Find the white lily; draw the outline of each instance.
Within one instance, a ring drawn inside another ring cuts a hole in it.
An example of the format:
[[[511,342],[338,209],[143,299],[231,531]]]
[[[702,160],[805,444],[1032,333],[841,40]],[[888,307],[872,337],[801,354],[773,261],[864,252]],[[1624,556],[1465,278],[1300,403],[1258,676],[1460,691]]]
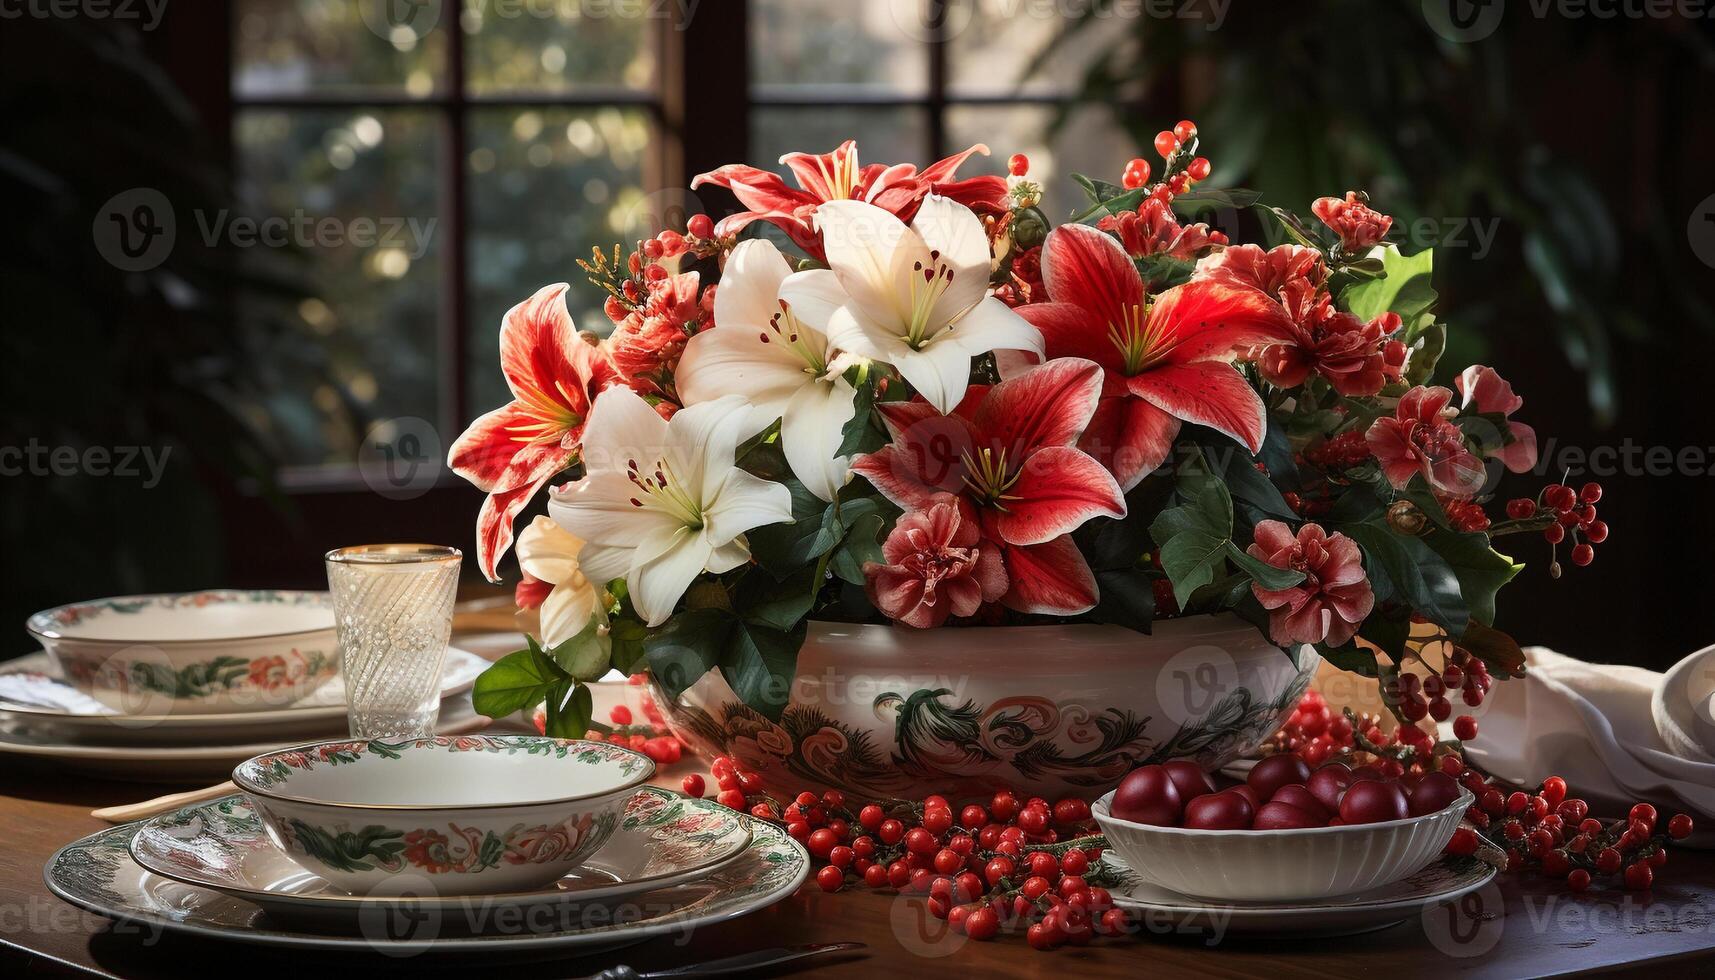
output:
[[[734,465],[737,445],[760,431],[748,401],[736,394],[682,409],[666,421],[631,389],[618,387],[605,390],[595,401],[585,429],[582,452],[587,476],[550,494],[549,514],[564,528],[585,541],[579,560],[586,577],[601,583],[624,577],[634,607],[650,627],[664,622],[697,574],[727,572],[750,558],[744,532],[759,526],[792,521],[790,494],[784,485],[759,479]]]
[[[595,619],[600,627],[608,623],[607,600],[601,585],[591,582],[580,565],[579,556],[584,542],[548,517],[537,515],[519,536],[516,551],[520,567],[530,577],[553,586],[537,611],[537,635],[544,647],[554,647],[579,634]]]
[[[773,243],[758,238],[740,243],[727,260],[715,300],[716,329],[701,331],[688,341],[674,376],[678,392],[685,405],[697,405],[737,391],[753,404],[762,428],[780,418],[782,450],[794,474],[815,496],[830,502],[849,479],[849,457],[837,455],[844,425],[853,415],[854,388],[841,375],[846,365],[837,356],[825,333],[830,318],[847,299],[834,273],[822,269],[795,273]]]
[[[830,267],[849,300],[831,317],[827,332],[830,341],[841,350],[892,364],[916,391],[944,415],[957,405],[967,388],[971,358],[998,349],[1029,351],[1041,357],[1044,343],[1038,330],[988,292],[990,263],[988,239],[979,219],[968,208],[935,194],[926,197],[909,227],[885,209],[855,201],[827,201],[814,212]]]

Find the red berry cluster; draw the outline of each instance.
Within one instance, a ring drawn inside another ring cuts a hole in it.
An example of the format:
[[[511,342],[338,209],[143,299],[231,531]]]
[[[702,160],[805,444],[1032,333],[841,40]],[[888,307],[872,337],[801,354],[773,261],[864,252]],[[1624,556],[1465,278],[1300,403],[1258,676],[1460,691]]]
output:
[[[1576,566],[1587,566],[1594,560],[1594,545],[1604,542],[1609,534],[1608,524],[1597,517],[1596,503],[1603,497],[1603,487],[1598,482],[1588,482],[1576,490],[1565,484],[1553,484],[1544,488],[1536,498],[1515,498],[1506,504],[1506,514],[1514,521],[1542,524],[1542,534],[1555,551],[1570,536],[1573,541],[1569,557]],[[1558,578],[1561,567],[1557,560],[1551,563],[1550,573]]]
[[[1136,929],[1126,912],[1114,906],[1098,861],[1107,840],[1094,829],[1087,802],[1072,797],[1054,802],[1035,796],[1024,800],[1008,790],[996,794],[986,806],[972,803],[956,810],[943,796],[929,796],[920,803],[898,800],[879,801],[853,807],[839,791],[802,792],[784,806],[764,792],[758,775],[738,768],[728,757],[717,757],[710,766],[718,788],[717,803],[782,825],[821,865],[814,876],[819,887],[830,893],[857,886],[928,895],[928,911],[971,939],[987,941],[1006,931],[1023,931],[1030,945],[1038,950],[1086,943],[1096,936],[1129,935]],[[707,788],[700,774],[684,778],[684,793],[700,798]]]
[[[1471,769],[1460,775],[1461,781],[1477,798],[1466,814],[1467,823],[1456,831],[1445,850],[1450,854],[1471,855],[1484,841],[1505,851],[1508,871],[1534,870],[1549,878],[1563,881],[1572,892],[1587,890],[1598,875],[1608,879],[1619,874],[1628,890],[1648,890],[1656,872],[1666,864],[1666,841],[1684,839],[1695,829],[1691,816],[1681,813],[1666,821],[1665,832],[1657,833],[1657,808],[1641,802],[1632,806],[1626,819],[1605,822],[1590,816],[1587,801],[1567,797],[1567,782],[1559,776],[1550,776],[1535,793],[1507,792]]]
[[[1356,734],[1362,731],[1372,744],[1383,744],[1386,738],[1380,729],[1381,715],[1372,713],[1351,716],[1333,711],[1319,691],[1308,690],[1280,730],[1271,737],[1266,747],[1273,753],[1296,753],[1313,767],[1331,759],[1351,756],[1356,751]]]
[[[658,764],[667,765],[679,762],[689,747],[667,730],[664,717],[649,692],[645,689],[640,692],[640,708],[645,717],[645,724],[636,723],[632,709],[626,704],[615,705],[609,712],[610,731],[604,732],[592,726],[583,737],[592,741],[606,741],[641,752]],[[539,733],[545,731],[546,721],[545,709],[539,706],[533,716],[533,721]],[[643,684],[646,675],[638,674],[628,679],[628,684],[638,686]]]
[[[1160,132],[1153,141],[1154,148],[1164,161],[1162,186],[1168,199],[1175,195],[1185,193],[1193,184],[1207,179],[1212,171],[1212,165],[1207,158],[1193,155],[1196,146],[1197,126],[1190,120],[1181,120],[1173,129]],[[1148,161],[1140,157],[1129,161],[1122,174],[1122,185],[1128,189],[1143,188],[1149,184],[1152,168]]]

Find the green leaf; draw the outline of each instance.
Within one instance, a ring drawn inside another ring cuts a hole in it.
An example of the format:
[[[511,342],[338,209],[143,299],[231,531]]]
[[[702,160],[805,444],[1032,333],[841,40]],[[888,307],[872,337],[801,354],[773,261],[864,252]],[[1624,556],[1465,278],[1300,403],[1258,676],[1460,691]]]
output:
[[[792,630],[784,631],[740,621],[732,627],[718,664],[723,677],[744,703],[774,721],[779,721],[789,701],[797,658],[807,633],[807,623],[801,622]]]
[[[1129,569],[1135,567],[1145,552],[1152,549],[1151,516],[1159,515],[1175,488],[1171,472],[1157,471],[1126,494],[1127,515],[1120,519],[1096,518],[1087,522],[1073,533],[1074,540],[1091,568],[1096,571]]]
[[[1257,203],[1262,197],[1261,192],[1240,188],[1223,189],[1201,189],[1174,196],[1172,203],[1173,210],[1182,216],[1193,217],[1220,209],[1237,210],[1248,208]]]
[[[1420,315],[1430,310],[1437,298],[1432,282],[1433,249],[1425,249],[1411,256],[1402,255],[1396,246],[1390,244],[1377,247],[1370,255],[1380,257],[1385,273],[1382,278],[1364,280],[1347,287],[1339,297],[1341,304],[1356,316],[1367,321],[1387,312],[1397,313],[1407,325],[1415,322]]]
[[[1213,431],[1206,430],[1198,433],[1196,440],[1210,469],[1226,486],[1233,500],[1245,505],[1247,542],[1249,537],[1248,528],[1263,519],[1273,519],[1295,524],[1301,519],[1286,503],[1282,494],[1272,481],[1255,468],[1256,458],[1238,443]]]
[[[744,621],[784,631],[792,630],[811,609],[820,583],[815,580],[815,567],[807,566],[782,581],[761,570],[748,571],[738,582],[733,598],[734,612]]]
[[[579,633],[552,648],[548,654],[557,665],[571,677],[580,681],[594,681],[605,675],[610,668],[612,647],[610,635],[603,635],[601,615],[592,615],[590,620]]]
[[[1173,584],[1175,598],[1182,607],[1188,603],[1191,595],[1198,588],[1213,582],[1215,569],[1225,555],[1228,539],[1194,529],[1185,531],[1168,540],[1161,548],[1162,567]]]
[[[642,668],[646,653],[644,643],[650,631],[630,613],[628,608],[610,622],[612,649],[612,664],[615,669],[628,676],[636,673]]]
[[[874,452],[887,442],[887,435],[884,428],[877,420],[872,410],[874,402],[874,385],[866,383],[857,387],[853,406],[854,414],[842,428],[842,442],[834,456],[853,456]]]
[[[856,522],[850,525],[839,546],[834,550],[828,568],[841,579],[854,585],[861,586],[866,584],[862,569],[865,562],[884,562],[880,539],[885,523],[884,517],[877,512],[861,515]]]
[[[1469,608],[1461,592],[1459,579],[1447,561],[1427,546],[1422,539],[1398,534],[1384,524],[1359,523],[1340,525],[1338,529],[1356,541],[1364,551],[1377,603],[1396,597],[1455,636],[1463,631],[1469,618]]]
[[[543,733],[555,738],[581,738],[587,733],[593,713],[592,693],[584,683],[569,682],[569,689],[556,689],[555,696],[548,699]]]
[[[472,692],[473,707],[479,713],[491,718],[502,718],[533,707],[543,702],[556,684],[566,679],[566,675],[553,661],[543,654],[533,638],[527,636],[528,648],[506,655],[489,667],[476,679]]]
[[[1297,570],[1278,568],[1252,556],[1229,540],[1226,543],[1227,557],[1265,590],[1275,591],[1290,588],[1304,581],[1305,573]]]
[[[1492,674],[1502,677],[1522,675],[1525,667],[1525,655],[1516,640],[1509,634],[1473,620],[1458,643],[1491,667]]]
[[[838,543],[843,530],[829,505],[818,498],[794,478],[783,481],[791,494],[794,522],[769,525],[751,530],[747,535],[752,555],[760,565],[781,580],[815,561]]]
[[[1332,665],[1338,669],[1373,678],[1379,676],[1379,668],[1373,652],[1349,640],[1344,646],[1333,648],[1328,647],[1324,644],[1315,644],[1316,651]]]
[[[1495,616],[1495,598],[1498,590],[1513,578],[1523,566],[1491,549],[1488,535],[1480,532],[1456,532],[1441,528],[1422,539],[1427,548],[1443,560],[1457,578],[1460,590],[1471,618],[1486,626],[1492,626]],[[1465,626],[1448,631],[1455,636],[1461,635]]]
[[[1379,648],[1396,662],[1402,659],[1411,627],[1411,619],[1409,611],[1401,609],[1397,614],[1385,614],[1377,608],[1359,627],[1358,636]]]
[[[1092,614],[1098,621],[1122,626],[1144,633],[1149,633],[1155,613],[1155,602],[1151,575],[1139,569],[1127,568],[1095,571],[1099,593],[1098,603]]]
[[[644,641],[651,673],[672,697],[676,697],[719,663],[722,649],[734,624],[732,614],[726,610],[705,608],[678,613],[656,630]]]

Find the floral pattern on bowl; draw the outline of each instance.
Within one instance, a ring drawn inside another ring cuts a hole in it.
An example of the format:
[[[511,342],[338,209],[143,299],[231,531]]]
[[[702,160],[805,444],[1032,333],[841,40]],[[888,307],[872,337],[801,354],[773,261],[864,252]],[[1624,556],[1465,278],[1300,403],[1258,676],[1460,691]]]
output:
[[[487,894],[531,890],[555,880],[590,856],[611,837],[628,802],[655,770],[648,758],[617,745],[534,736],[468,735],[397,741],[335,741],[296,747],[246,760],[232,775],[277,847],[299,864],[353,894],[366,894],[405,873],[425,880],[441,894]]]
[[[203,592],[122,597],[63,605],[31,615],[26,625],[70,683],[105,706],[121,714],[219,713],[270,710],[301,700],[339,674],[340,661],[330,595],[318,592],[213,590]]]

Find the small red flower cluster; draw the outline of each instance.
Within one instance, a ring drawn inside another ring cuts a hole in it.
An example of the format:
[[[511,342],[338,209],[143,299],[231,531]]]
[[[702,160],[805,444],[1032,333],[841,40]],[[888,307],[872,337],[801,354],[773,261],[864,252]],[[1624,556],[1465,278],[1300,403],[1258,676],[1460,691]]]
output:
[[[1038,796],[1022,800],[1009,790],[997,794],[987,803],[955,807],[940,795],[920,801],[886,800],[853,807],[840,792],[801,793],[784,806],[764,792],[756,774],[738,769],[728,757],[717,757],[712,764],[720,804],[780,824],[822,864],[814,876],[819,887],[830,893],[857,886],[927,895],[928,911],[971,939],[987,942],[1003,932],[1023,932],[1032,948],[1046,950],[1067,944],[1084,945],[1097,936],[1131,936],[1138,928],[1125,911],[1114,906],[1099,858],[1107,841],[1093,829],[1088,804],[1072,797],[1052,803]],[[699,799],[708,788],[699,774],[685,777],[683,791]]]

